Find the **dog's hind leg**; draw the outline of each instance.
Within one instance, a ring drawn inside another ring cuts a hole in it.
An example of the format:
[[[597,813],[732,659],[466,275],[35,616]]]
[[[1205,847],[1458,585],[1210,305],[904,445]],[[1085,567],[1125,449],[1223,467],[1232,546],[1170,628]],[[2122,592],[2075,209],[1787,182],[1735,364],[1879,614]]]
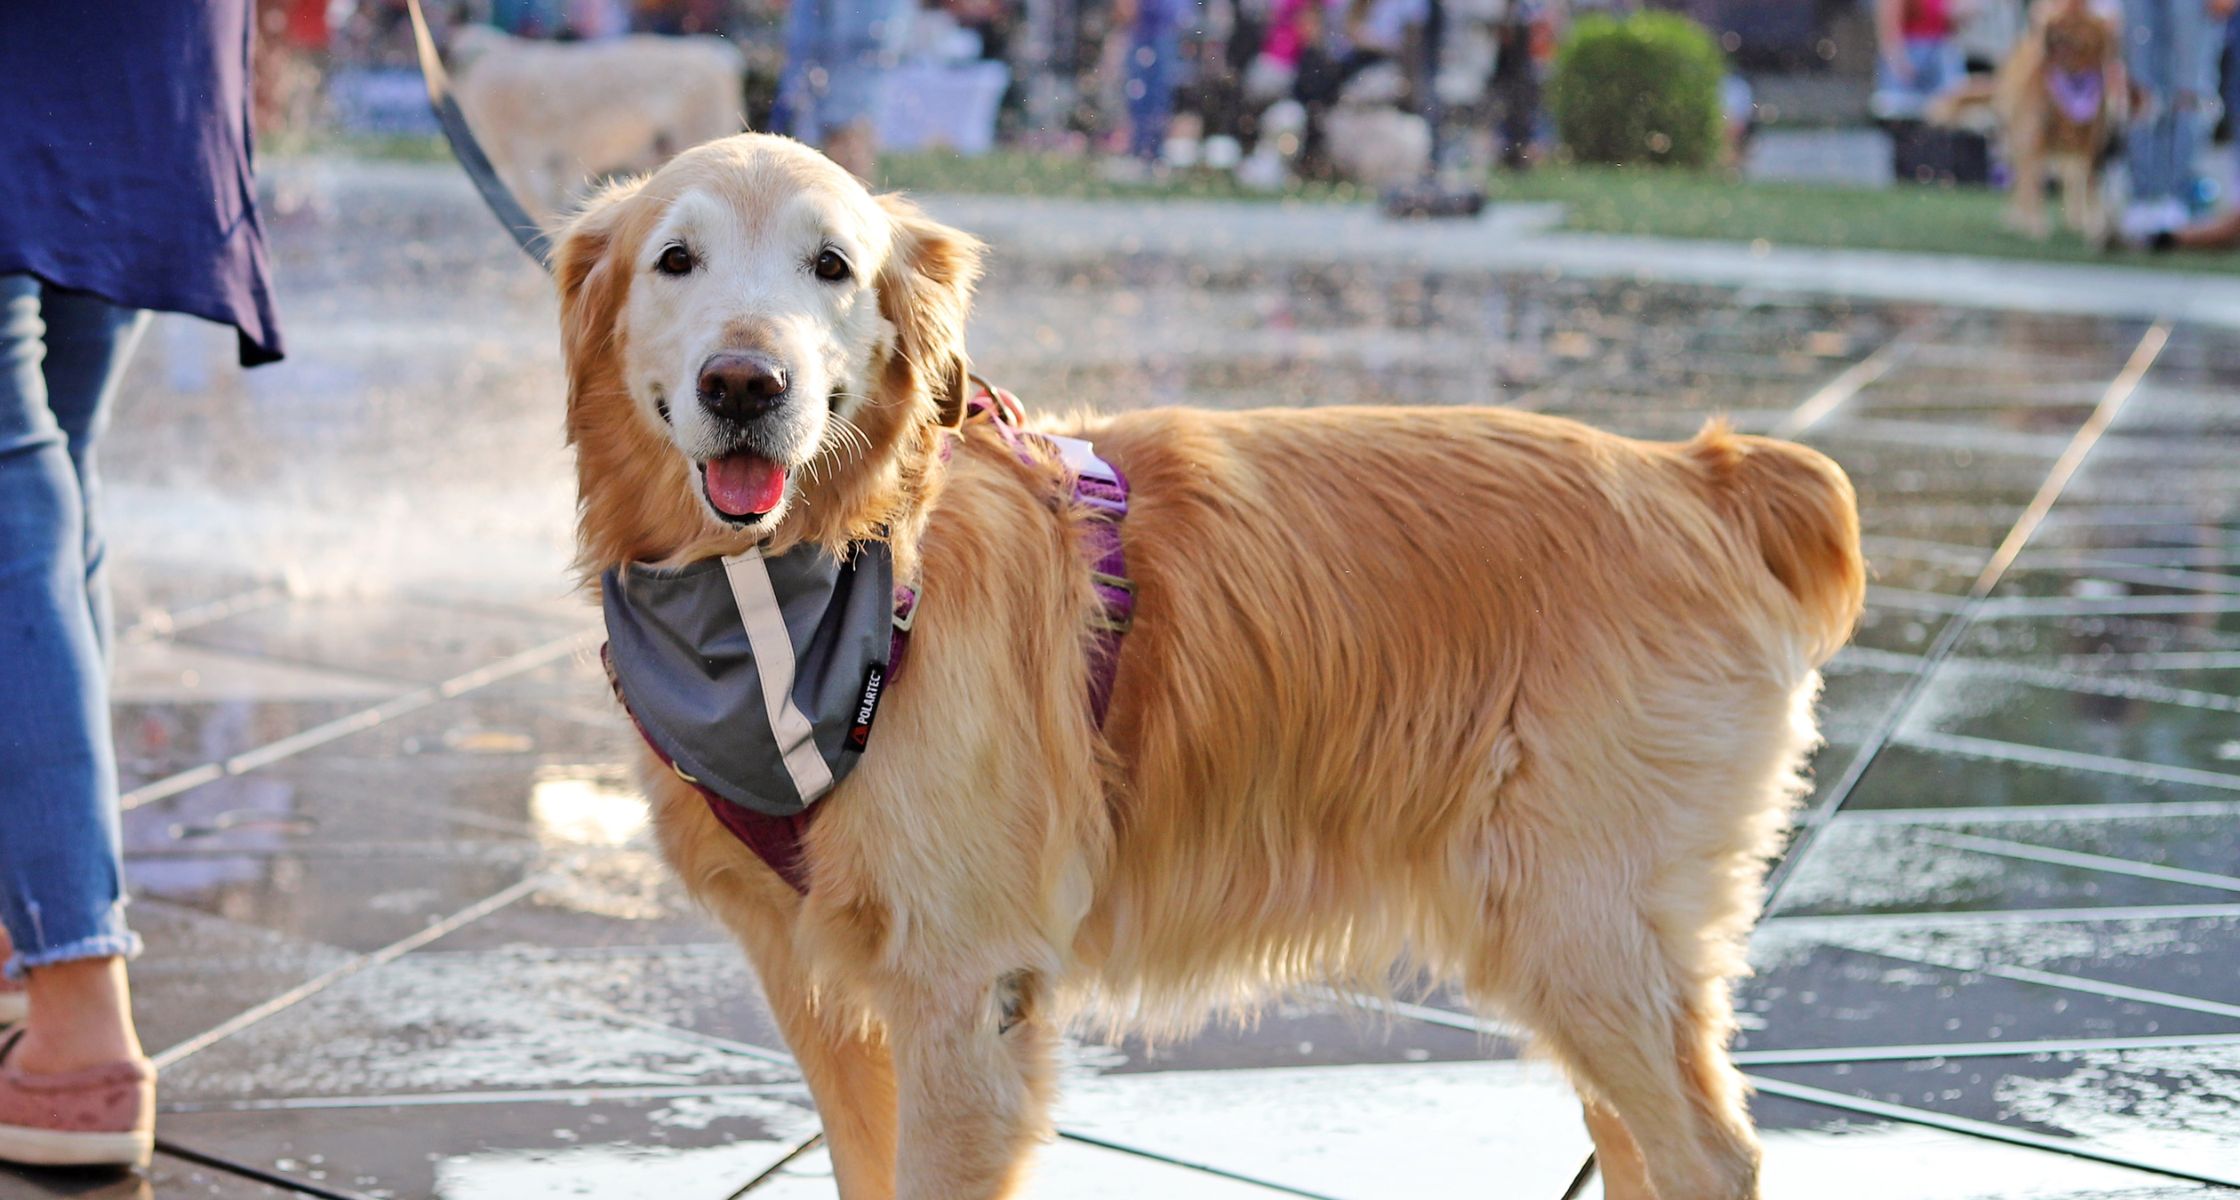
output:
[[[995,1200],[1015,1194],[1033,1143],[1047,1132],[1055,1035],[1044,1011],[1046,982],[1033,972],[1019,971],[993,979],[967,979],[955,976],[893,980],[886,1003],[899,1082],[898,1200]]]
[[[1556,888],[1533,898],[1525,911],[1536,928],[1511,946],[1500,1005],[1523,1019],[1578,1083],[1599,1155],[1612,1167],[1607,1194],[1614,1200],[1755,1200],[1758,1147],[1744,1108],[1742,1082],[1724,1055],[1727,1024],[1723,980],[1689,983],[1685,966],[1670,959],[1656,934],[1610,890]]]
[[[1604,1200],[1657,1200],[1638,1146],[1614,1110],[1599,1101],[1585,1100],[1582,1104],[1584,1118],[1594,1145],[1597,1168],[1603,1179]]]

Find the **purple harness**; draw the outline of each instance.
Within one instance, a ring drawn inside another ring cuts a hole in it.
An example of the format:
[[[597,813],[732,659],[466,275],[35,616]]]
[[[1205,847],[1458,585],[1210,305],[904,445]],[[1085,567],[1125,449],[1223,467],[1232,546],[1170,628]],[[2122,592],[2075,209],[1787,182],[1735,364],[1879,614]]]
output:
[[[2046,88],[2057,109],[2066,119],[2076,124],[2088,124],[2099,116],[2102,108],[2104,81],[2102,74],[2096,70],[2071,71],[2055,69],[2046,74]]]
[[[1100,605],[1091,649],[1088,703],[1092,717],[1101,729],[1109,709],[1122,639],[1132,625],[1136,592],[1128,577],[1119,526],[1128,512],[1129,486],[1120,471],[1097,455],[1088,441],[1022,430],[1023,410],[1014,395],[976,378],[977,391],[966,411],[966,423],[986,422],[1024,459],[1030,440],[1056,450],[1069,470],[1072,484],[1066,497],[1053,497],[1054,508],[1070,503],[1082,505],[1090,515],[1084,549]],[[633,712],[632,719],[646,745],[668,767],[699,792],[714,817],[797,892],[806,895],[809,887],[803,842],[818,807],[813,804],[790,816],[767,815],[726,799],[683,770],[654,742]],[[903,668],[919,601],[917,590],[897,583],[893,592],[893,630],[883,683],[890,687]],[[601,654],[617,699],[630,711],[606,647]],[[861,721],[849,736],[861,750],[869,736],[869,721]]]

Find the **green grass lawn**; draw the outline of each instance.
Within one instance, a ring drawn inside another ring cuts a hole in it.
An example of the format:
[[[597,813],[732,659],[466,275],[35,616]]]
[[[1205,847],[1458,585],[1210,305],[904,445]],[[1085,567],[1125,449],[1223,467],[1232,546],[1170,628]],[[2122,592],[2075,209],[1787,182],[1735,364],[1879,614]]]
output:
[[[2240,274],[2240,254],[2157,255],[2096,252],[2071,233],[2059,232],[2043,243],[2011,231],[2001,221],[2003,194],[1984,189],[1912,185],[1881,189],[1738,181],[1722,174],[1674,170],[1560,166],[1492,177],[1489,195],[1499,201],[1558,201],[1566,205],[1565,229],[1572,231],[1858,249],[2131,265]],[[1305,184],[1274,194],[1248,192],[1217,172],[1183,172],[1160,184],[1120,185],[1102,180],[1093,161],[1075,157],[1003,152],[972,160],[949,154],[893,155],[882,163],[882,184],[911,191],[1020,194],[1089,198],[1126,197],[1182,197],[1295,202],[1363,202],[1371,197],[1348,185]]]
[[[1763,240],[1771,244],[2115,264],[2230,273],[2240,272],[2240,254],[2099,253],[2065,229],[2040,242],[2008,229],[2002,220],[2005,193],[1980,188],[1910,185],[1882,189],[1735,181],[1718,174],[1649,169],[1559,167],[1495,177],[1490,193],[1495,200],[1560,201],[1567,206],[1566,230],[1741,241]],[[2058,200],[2049,200],[2049,215],[2058,217]]]

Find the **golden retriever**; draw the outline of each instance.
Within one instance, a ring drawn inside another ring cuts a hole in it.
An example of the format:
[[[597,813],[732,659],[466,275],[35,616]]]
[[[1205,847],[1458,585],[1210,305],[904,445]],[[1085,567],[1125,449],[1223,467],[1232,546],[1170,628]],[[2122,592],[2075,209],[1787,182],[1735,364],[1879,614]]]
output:
[[[908,666],[884,698],[876,742],[808,831],[805,898],[724,831],[695,792],[649,758],[644,779],[665,858],[745,946],[817,1102],[846,1200],[977,1200],[1014,1194],[1052,1098],[1054,1041],[1069,1020],[1171,1033],[1310,981],[1374,992],[1437,979],[1530,1028],[1576,1082],[1614,1197],[1717,1200],[1755,1196],[1758,1149],[1728,1045],[1731,982],[1811,746],[1818,666],[1849,636],[1864,595],[1853,491],[1838,467],[1810,449],[1709,429],[1687,444],[1639,443],[1551,417],[1491,409],[1160,410],[1064,422],[1133,480],[1124,547],[1140,600],[1101,731],[1084,701],[1095,600],[1059,464],[1025,460],[983,423],[951,430],[967,386],[965,325],[983,248],[791,141],[750,133],[690,150],[647,179],[610,186],[563,233],[557,259],[584,570],[888,537],[900,576],[923,586]],[[695,379],[716,354],[757,354],[784,366],[784,390],[760,417],[734,422],[701,404]],[[707,498],[703,463],[746,454],[775,482],[759,516],[727,519]]]
[[[2091,241],[2099,241],[2107,232],[2102,168],[2128,104],[2118,22],[2096,11],[2090,0],[2042,0],[2032,9],[2030,27],[1999,70],[1991,97],[2013,173],[2008,220],[2015,228],[2040,239],[2050,232],[2044,209],[2045,185],[2049,171],[2060,181],[2065,224]]]

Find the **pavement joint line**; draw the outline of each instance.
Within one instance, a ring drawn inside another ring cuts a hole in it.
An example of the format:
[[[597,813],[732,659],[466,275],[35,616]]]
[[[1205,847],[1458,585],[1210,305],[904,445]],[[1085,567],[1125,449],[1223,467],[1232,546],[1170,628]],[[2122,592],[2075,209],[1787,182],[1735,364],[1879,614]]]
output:
[[[2108,383],[2098,403],[2069,439],[2038,488],[1966,591],[1964,606],[1946,622],[1923,655],[1923,662],[1844,768],[1844,772],[1804,820],[1794,822],[1795,835],[1786,852],[1768,873],[1763,886],[1763,909],[1770,911],[1833,817],[1837,815],[1927,689],[1928,682],[1963,640],[1981,607],[2043,523],[2086,458],[2127,403],[2170,340],[2172,324],[2164,318],[2149,325],[2118,375]],[[1595,1160],[1590,1152],[1581,1174],[1592,1171]],[[1845,429],[1853,430],[1868,422],[1852,420]]]
[[[1910,354],[1914,346],[1916,326],[1909,326],[1900,330],[1873,351],[1832,378],[1768,430],[1769,436],[1792,440],[1815,426],[1867,387],[1878,381]]]
[[[1963,833],[1925,832],[1915,835],[1921,840],[1961,850],[2010,858],[2126,875],[2147,879],[2240,893],[2240,877],[2164,866],[2120,857],[2073,851]]]
[[[529,876],[405,938],[341,964],[238,1014],[214,1027],[178,1043],[151,1058],[159,1072],[350,977],[385,964],[511,904],[552,881],[550,874],[541,873]]]
[[[2135,1156],[2096,1149],[2087,1140],[2060,1138],[2014,1127],[1861,1097],[1747,1073],[1744,1077],[1757,1092],[1944,1131],[2183,1180],[2211,1185],[2240,1186],[2240,1173],[2221,1173],[2163,1164]]]
[[[2151,782],[2178,783],[2226,791],[2240,791],[2240,774],[2151,762],[1937,731],[1895,733],[1884,740],[1912,748],[1944,752],[1958,756],[2107,774]]]
[[[318,1182],[300,1179],[242,1162],[189,1147],[168,1138],[156,1137],[155,1148],[158,1152],[299,1194],[320,1197],[324,1200],[378,1200],[367,1193],[335,1188]]]
[[[2232,572],[2240,569],[2240,553],[2218,547],[2197,545],[2167,545],[2158,547],[2042,547],[2025,553],[2024,558],[2040,569],[2063,567],[2091,569],[2103,566],[2158,569],[2205,575],[2220,580],[2239,580]],[[2230,570],[2205,570],[2201,568],[2226,568]]]
[[[1992,806],[1961,808],[1849,809],[1834,819],[1837,824],[1890,825],[2048,824],[2135,820],[2146,821],[2170,819],[2240,816],[2240,800],[2228,801],[2175,801],[2084,805]]]
[[[2240,575],[2160,564],[2081,558],[2057,567],[2041,566],[2032,569],[2050,570],[2063,568],[2140,586],[2182,588],[2210,594],[2240,594]]]
[[[2194,689],[2177,687],[2117,675],[2095,674],[1980,658],[1956,658],[1947,663],[1946,670],[2087,694],[2133,699],[2209,711],[2240,712],[2240,697]],[[1851,668],[1901,673],[1919,669],[1919,656],[1862,648],[1855,652],[1850,650],[1824,670],[1839,673]]]
[[[649,1100],[723,1096],[798,1096],[804,1091],[799,1081],[760,1084],[638,1085],[432,1093],[396,1093],[355,1096],[282,1097],[233,1101],[164,1103],[158,1106],[159,1113],[176,1114],[234,1113],[496,1105],[514,1103],[555,1103],[572,1104],[612,1100]]]
[[[1965,604],[1965,598],[1938,593],[1879,585],[1869,585],[1866,594],[1866,602],[1871,606],[1919,612],[1950,614],[1958,612]]]
[[[402,693],[376,706],[332,720],[214,763],[207,763],[128,791],[120,799],[121,809],[127,812],[226,777],[240,775],[293,756],[547,664],[592,643],[600,631],[589,629],[572,633],[444,681]]]
[[[1525,1042],[1531,1039],[1530,1030],[1500,1021],[1424,1005],[1329,989],[1311,989],[1317,993],[1352,1006],[1385,1012],[1398,1017],[1517,1042]]]
[[[1060,1139],[1132,1156],[1307,1200],[1340,1200],[1334,1196],[1254,1177],[1204,1163],[1178,1157],[1061,1128],[1056,1133]]]
[[[2091,1039],[2045,1039],[2030,1041],[1834,1047],[1733,1052],[1732,1057],[1737,1066],[1828,1065],[1865,1062],[1971,1058],[2023,1057],[2112,1051],[2240,1045],[2240,1033],[2119,1037]]]
[[[824,1135],[821,1130],[812,1134],[729,1195],[725,1200],[739,1200],[781,1174],[783,1170],[803,1155],[812,1151],[824,1142]]]
[[[1977,974],[2075,992],[2224,1017],[2240,1019],[2240,1005],[2154,989],[2136,987],[2062,973],[1996,963],[1970,962],[1963,958],[1925,954],[1882,946],[1847,946],[1838,941],[1832,945],[1858,953],[1968,974]]]
[[[2089,923],[2093,922],[2215,919],[2240,918],[2240,903],[2212,904],[1908,912],[1894,913],[1772,914],[1764,920],[1789,925],[1820,922],[1850,926],[1869,925],[1893,925],[1906,928],[2002,924]]]
[[[175,610],[165,609],[144,615],[118,639],[125,644],[140,645],[164,639],[183,631],[214,623],[287,600],[291,594],[284,585],[265,584],[228,596]]]
[[[2054,617],[2205,615],[2225,614],[2240,611],[2240,594],[2197,592],[2192,594],[2132,596],[2105,600],[2080,597],[2011,597],[1990,599],[1985,602],[1986,615],[1995,619],[2006,620]]]
[[[1977,454],[2041,458],[2056,453],[2053,434],[1973,430],[1965,425],[1866,415],[1851,415],[1829,434],[1848,438],[1877,441],[1911,447],[1932,446],[1955,446]]]

